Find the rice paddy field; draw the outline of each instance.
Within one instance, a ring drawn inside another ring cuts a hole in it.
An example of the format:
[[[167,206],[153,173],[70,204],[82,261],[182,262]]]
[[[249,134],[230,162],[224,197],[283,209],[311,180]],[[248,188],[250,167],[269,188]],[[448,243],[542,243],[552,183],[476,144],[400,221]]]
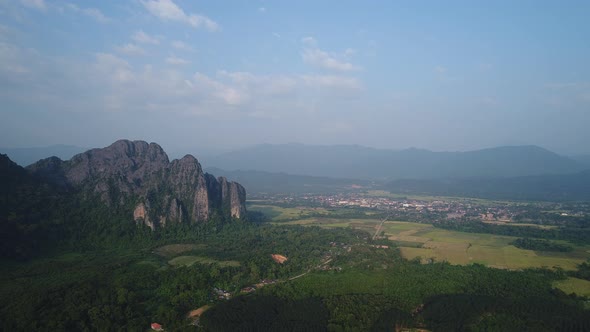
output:
[[[543,252],[521,249],[510,244],[516,237],[489,234],[469,233],[439,229],[430,224],[426,224],[398,221],[386,221],[383,225],[382,230],[385,237],[397,244],[403,257],[407,259],[419,259],[425,263],[431,261],[446,261],[452,264],[466,265],[472,263],[478,263],[491,267],[507,269],[519,269],[539,267],[556,268],[561,268],[565,270],[575,270],[577,265],[590,258],[590,247],[570,244],[575,248],[573,252]],[[349,227],[364,230],[371,234],[374,233],[380,223],[379,219],[346,219],[324,218],[308,218],[279,224],[288,225],[313,225],[326,228]]]
[[[274,221],[281,221],[290,220],[309,217],[313,215],[324,215],[328,216],[331,212],[323,208],[303,207],[292,207],[286,208],[273,205],[257,204],[248,204],[247,208],[250,211],[257,211],[263,213]]]

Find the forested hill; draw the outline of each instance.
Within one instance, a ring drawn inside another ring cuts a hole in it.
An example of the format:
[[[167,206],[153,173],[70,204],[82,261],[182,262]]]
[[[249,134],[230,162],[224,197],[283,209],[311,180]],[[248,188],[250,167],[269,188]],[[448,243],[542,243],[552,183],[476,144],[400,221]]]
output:
[[[590,170],[572,174],[545,175],[502,178],[475,178],[463,179],[459,178],[449,179],[422,180],[418,179],[410,180],[397,180],[389,183],[384,187],[392,192],[410,194],[429,194],[447,196],[459,196],[498,199],[533,200],[558,201],[579,201],[590,200]]]
[[[365,147],[341,145],[335,146],[314,146],[298,144],[270,145],[266,144],[238,150],[207,159],[203,163],[208,167],[216,167],[227,170],[253,170],[303,175],[358,179],[382,179],[468,177],[500,177],[573,173],[587,169],[584,164],[536,146],[523,146],[501,147],[465,152],[435,152],[418,149],[410,149],[399,151],[374,149]]]

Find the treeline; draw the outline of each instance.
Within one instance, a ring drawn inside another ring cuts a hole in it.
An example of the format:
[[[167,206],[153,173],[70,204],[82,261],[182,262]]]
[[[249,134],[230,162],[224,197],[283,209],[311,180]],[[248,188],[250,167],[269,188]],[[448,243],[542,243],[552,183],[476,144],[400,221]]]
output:
[[[499,225],[491,224],[475,221],[441,221],[433,224],[436,227],[451,230],[474,233],[485,233],[521,237],[526,237],[553,240],[564,240],[579,244],[590,244],[590,229],[587,224],[585,228],[563,227],[548,229],[543,229],[535,227],[519,227],[507,225]]]
[[[573,251],[573,247],[571,246],[556,243],[545,240],[526,238],[519,238],[509,243],[519,248],[524,249],[539,251],[567,252]]]

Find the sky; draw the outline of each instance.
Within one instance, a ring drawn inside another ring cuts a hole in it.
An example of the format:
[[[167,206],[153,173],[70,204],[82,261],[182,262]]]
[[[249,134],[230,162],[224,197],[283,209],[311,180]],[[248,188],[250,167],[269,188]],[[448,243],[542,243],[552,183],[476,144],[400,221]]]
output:
[[[538,145],[562,154],[590,154],[590,1],[306,1],[104,0],[98,1],[0,0],[0,147],[32,147],[62,144],[101,148],[122,137],[160,143],[166,149],[224,150],[263,143],[351,144],[390,149],[415,147],[439,151],[461,151],[506,145]]]

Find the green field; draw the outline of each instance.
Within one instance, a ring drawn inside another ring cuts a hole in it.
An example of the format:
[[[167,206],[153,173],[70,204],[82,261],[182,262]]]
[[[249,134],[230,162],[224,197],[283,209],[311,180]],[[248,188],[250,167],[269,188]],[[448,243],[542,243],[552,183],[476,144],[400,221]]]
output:
[[[318,226],[324,228],[343,228],[349,227],[366,231],[370,233],[374,233],[378,225],[381,221],[377,219],[370,219],[336,218],[328,218],[311,218],[296,220],[287,222],[277,223],[273,223],[279,225],[311,225]]]
[[[497,268],[510,269],[519,269],[539,267],[554,268],[558,267],[567,270],[575,270],[577,265],[590,258],[590,247],[571,245],[575,248],[573,252],[566,253],[552,252],[542,252],[520,249],[510,244],[516,237],[487,234],[452,231],[437,228],[430,224],[426,224],[397,221],[386,221],[382,229],[386,237],[398,245],[404,258],[409,259],[420,258],[423,262],[436,261],[446,261],[452,264],[464,264],[477,263]],[[324,218],[308,218],[280,224],[293,225],[313,225],[325,228],[348,227],[364,230],[371,234],[375,232],[380,220],[376,219],[346,219]]]
[[[416,195],[408,194],[404,194],[394,193],[384,190],[368,190],[366,194],[367,196],[376,197],[386,197],[396,199],[404,199],[430,202],[433,201],[443,200],[448,201],[467,201],[479,204],[484,206],[488,205],[507,204],[516,204],[512,201],[496,200],[479,198],[471,197],[449,196]]]
[[[194,264],[216,264],[222,267],[231,266],[240,266],[240,262],[236,261],[219,261],[208,257],[200,256],[178,256],[167,262],[173,266],[190,266]]]
[[[576,278],[568,278],[565,280],[558,281],[553,285],[568,294],[576,293],[577,295],[581,295],[590,297],[590,281],[585,280]]]
[[[305,218],[314,215],[322,214],[327,216],[330,212],[323,208],[301,207],[281,207],[273,205],[253,204],[248,205],[248,211],[257,211],[263,213],[272,219],[272,221],[278,221],[291,220],[301,218]]]

